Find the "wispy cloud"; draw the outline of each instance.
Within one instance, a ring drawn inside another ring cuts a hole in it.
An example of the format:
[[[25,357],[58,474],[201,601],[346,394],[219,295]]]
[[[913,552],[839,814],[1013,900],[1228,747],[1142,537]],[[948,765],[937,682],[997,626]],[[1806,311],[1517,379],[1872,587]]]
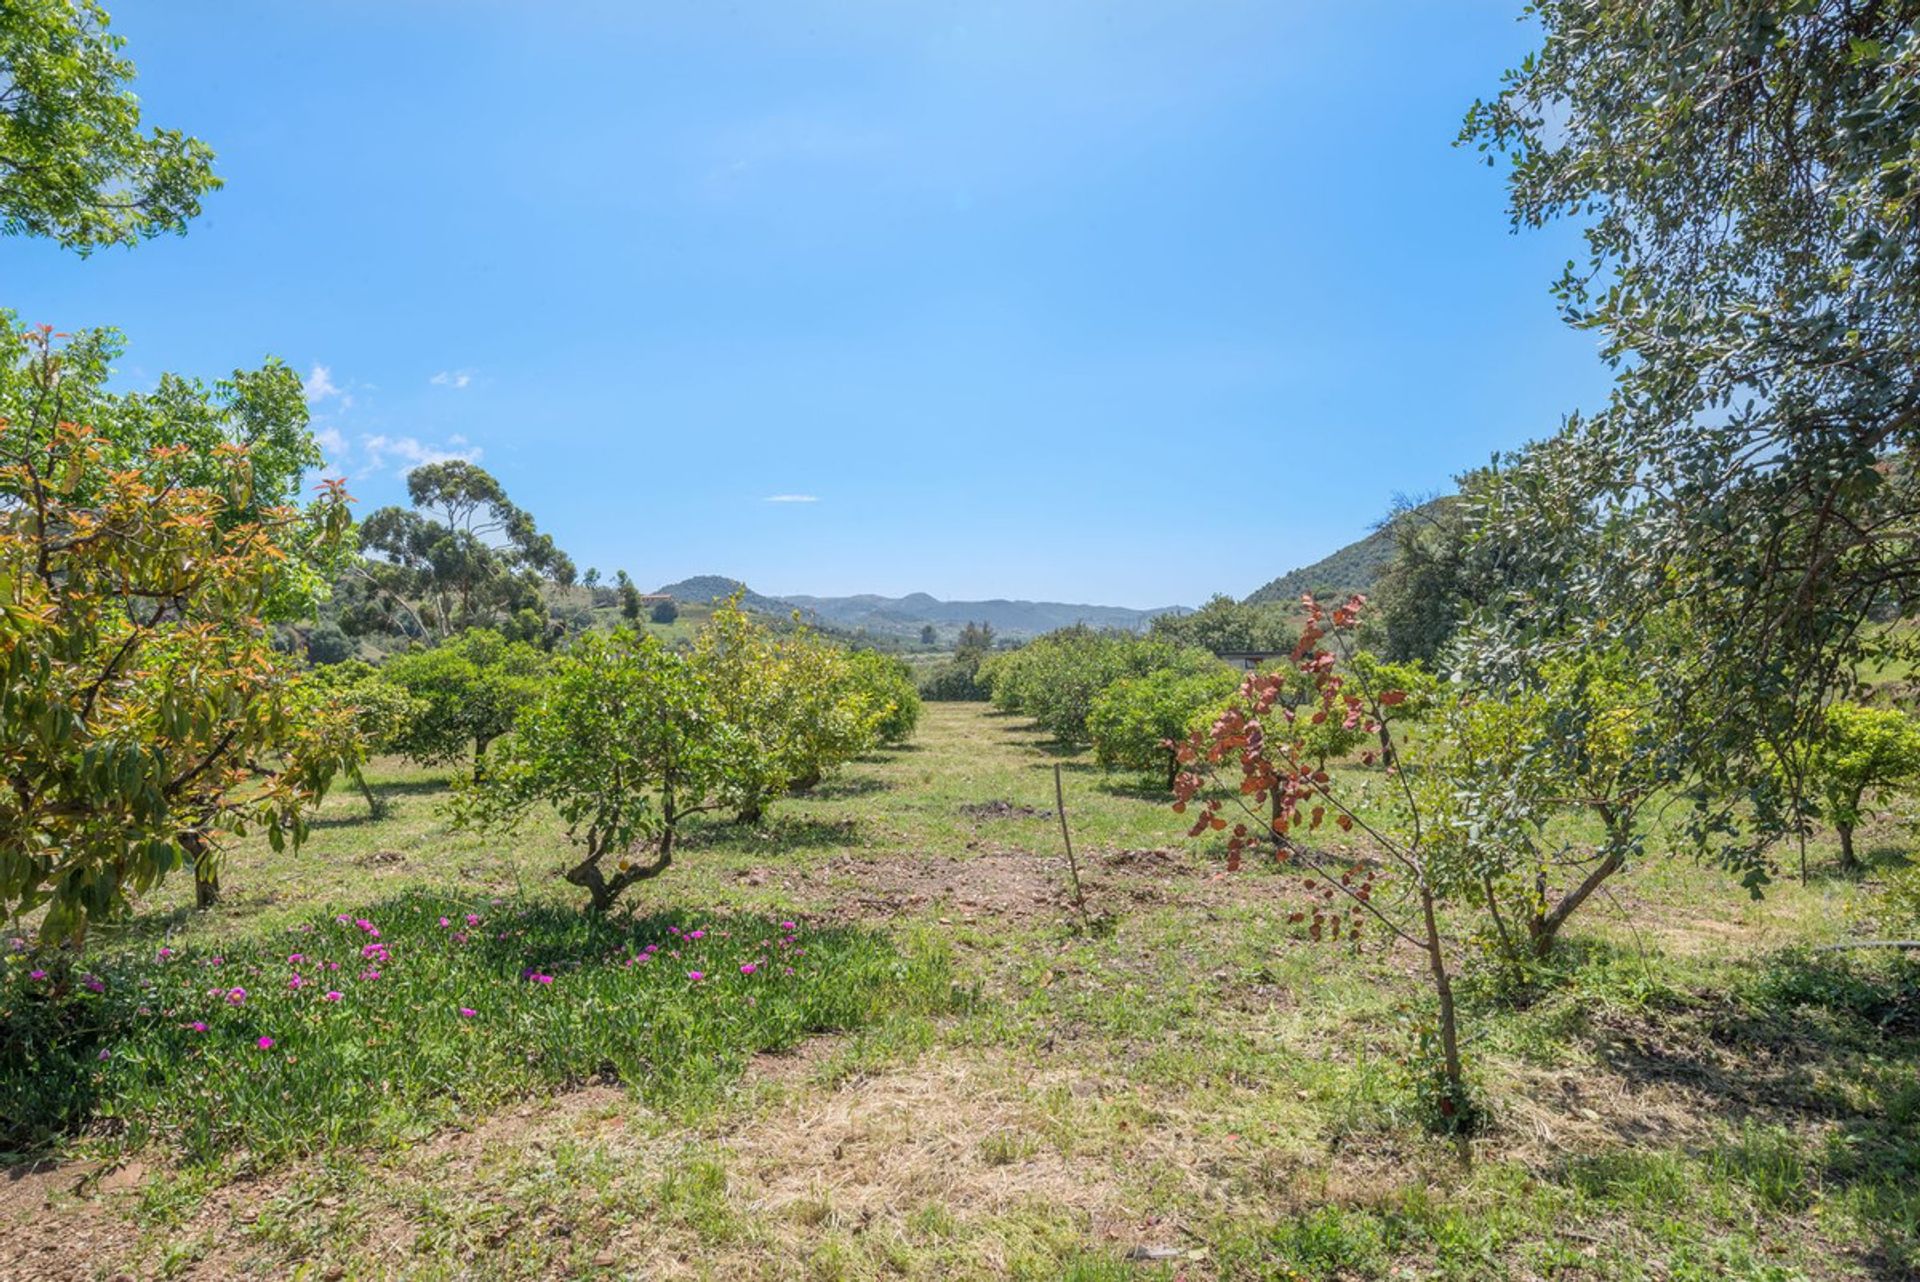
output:
[[[768,496],[763,500],[770,503],[814,503],[819,501],[818,496],[806,494],[777,494]]]
[[[476,462],[483,456],[480,448],[466,445],[465,438],[456,436],[443,445],[423,441],[416,437],[378,434],[360,437],[359,450],[365,461],[363,471],[376,472],[397,461],[396,473],[403,475],[419,466],[456,459]]]
[[[350,403],[350,399],[345,397],[344,390],[332,380],[330,367],[315,362],[304,382],[305,399],[311,404],[317,404],[330,398],[343,397],[343,403]]]
[[[465,389],[472,383],[472,372],[468,370],[455,370],[449,371],[443,370],[433,375],[429,380],[432,385],[450,387],[456,389]]]

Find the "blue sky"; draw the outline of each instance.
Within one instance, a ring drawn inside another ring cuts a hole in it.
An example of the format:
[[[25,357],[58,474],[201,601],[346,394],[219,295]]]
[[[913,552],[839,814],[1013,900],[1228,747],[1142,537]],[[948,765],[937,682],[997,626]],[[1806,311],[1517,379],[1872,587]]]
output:
[[[116,0],[148,119],[209,140],[228,184],[187,236],[80,260],[45,242],[0,244],[5,303],[30,322],[123,328],[129,386],[169,369],[210,378],[276,354],[308,375],[315,422],[365,511],[402,495],[404,468],[424,458],[474,454],[584,567],[627,568],[646,587],[698,572],[729,573],[763,591],[1029,597],[1146,606],[1241,594],[1364,533],[1400,493],[1421,493],[1605,396],[1592,339],[1560,326],[1546,286],[1578,244],[1569,229],[1511,235],[1499,175],[1450,143],[1464,108],[1530,47],[1515,3],[1250,3],[1246,0],[1022,0],[1018,3],[590,3],[585,0]]]

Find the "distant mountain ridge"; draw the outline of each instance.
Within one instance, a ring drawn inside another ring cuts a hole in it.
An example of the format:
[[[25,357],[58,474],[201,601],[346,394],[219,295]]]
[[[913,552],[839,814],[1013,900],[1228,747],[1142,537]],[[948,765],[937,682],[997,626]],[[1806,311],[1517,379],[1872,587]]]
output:
[[[1006,639],[1025,639],[1079,623],[1102,629],[1144,630],[1157,615],[1187,610],[1184,605],[1142,609],[1100,605],[1001,599],[947,602],[922,592],[896,598],[870,594],[836,597],[797,595],[775,598],[756,593],[738,580],[716,575],[700,575],[658,589],[680,602],[704,604],[742,590],[744,605],[759,612],[782,613],[797,608],[820,623],[844,630],[864,630],[877,634],[915,637],[930,623],[942,640],[950,640],[968,622],[984,622]]]

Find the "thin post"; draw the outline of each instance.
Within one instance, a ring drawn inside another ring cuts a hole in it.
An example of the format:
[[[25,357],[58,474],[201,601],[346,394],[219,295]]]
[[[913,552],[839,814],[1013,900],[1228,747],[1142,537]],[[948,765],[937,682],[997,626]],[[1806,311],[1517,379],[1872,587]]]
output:
[[[1075,904],[1081,918],[1084,929],[1091,933],[1091,925],[1068,826],[1065,808],[1061,765],[1055,762],[1053,769],[1056,792],[1056,810],[1066,851]]]

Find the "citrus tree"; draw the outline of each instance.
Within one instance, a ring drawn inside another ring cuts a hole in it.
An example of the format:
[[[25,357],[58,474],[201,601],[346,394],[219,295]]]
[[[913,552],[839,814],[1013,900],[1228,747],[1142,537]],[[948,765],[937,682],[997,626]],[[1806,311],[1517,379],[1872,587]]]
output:
[[[687,817],[726,804],[728,769],[739,760],[737,729],[721,716],[703,673],[690,656],[667,649],[654,638],[624,628],[610,635],[588,634],[557,660],[538,697],[522,708],[487,774],[462,786],[452,806],[458,826],[511,833],[534,811],[549,804],[560,816],[581,856],[562,876],[588,892],[591,910],[607,912],[627,887],[665,872],[671,866],[680,825]],[[640,845],[648,846],[646,858],[635,858]]]
[[[1108,769],[1129,769],[1163,776],[1170,790],[1179,774],[1178,745],[1184,741],[1195,715],[1216,705],[1240,684],[1239,673],[1222,663],[1198,671],[1170,668],[1117,681],[1095,697],[1087,722],[1097,763]]]
[[[404,731],[393,742],[394,749],[427,765],[451,761],[471,752],[475,779],[485,773],[488,745],[511,729],[519,710],[538,697],[550,662],[546,653],[523,641],[510,641],[491,629],[477,629],[459,634],[439,646],[395,656],[382,667],[383,676],[414,699],[418,705]]]
[[[13,916],[45,906],[42,939],[70,937],[185,865],[211,886],[223,838],[261,827],[276,847],[305,837],[304,816],[358,746],[341,718],[313,713],[296,695],[299,672],[271,643],[270,617],[347,538],[350,528],[346,493],[331,483],[309,510],[263,502],[248,444],[225,439],[202,451],[164,441],[164,424],[152,425],[143,451],[69,416],[62,352],[46,329],[23,333],[8,325],[0,358],[0,776],[0,912]]]
[[[736,732],[729,749],[735,754],[724,786],[741,821],[755,822],[775,796],[813,786],[839,766],[873,747],[892,705],[884,694],[867,687],[854,656],[800,626],[779,635],[741,609],[737,598],[720,604],[695,640],[691,658],[711,694],[718,715]]]
[[[1851,703],[1835,703],[1825,710],[1822,733],[1812,753],[1812,775],[1825,815],[1840,839],[1841,866],[1850,872],[1859,868],[1853,838],[1870,795],[1886,792],[1920,778],[1920,725],[1899,709],[1869,707]]]
[[[362,660],[354,659],[313,668],[301,686],[319,714],[344,714],[364,755],[400,752],[425,708],[424,702]],[[348,773],[366,801],[370,813],[376,818],[385,815],[387,808],[368,783],[358,761],[349,765]]]

